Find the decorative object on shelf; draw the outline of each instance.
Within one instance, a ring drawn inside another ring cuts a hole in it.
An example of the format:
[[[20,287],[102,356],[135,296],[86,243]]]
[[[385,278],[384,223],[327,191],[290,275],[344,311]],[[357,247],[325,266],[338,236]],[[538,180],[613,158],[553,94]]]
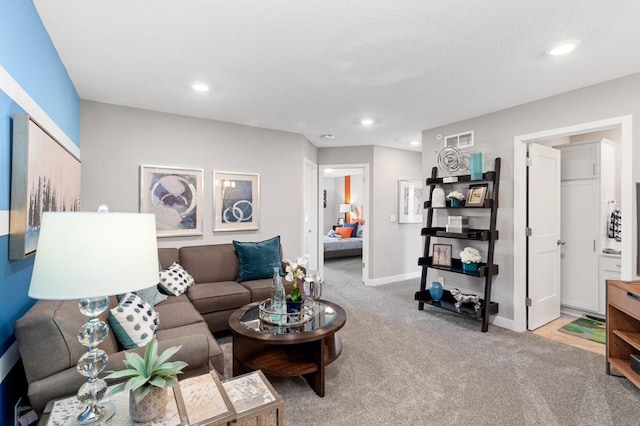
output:
[[[483,176],[482,159],[482,152],[474,152],[470,154],[470,168],[471,180],[482,180]]]
[[[432,299],[437,302],[440,301],[443,295],[443,287],[441,282],[437,281],[433,281],[430,286],[429,291],[430,294]]]
[[[80,211],[81,175],[81,164],[77,155],[71,153],[25,114],[14,114],[12,122],[12,146],[11,209],[9,221],[9,259],[23,259],[34,254],[37,247],[42,215],[46,211]]]
[[[298,284],[299,280],[305,279],[305,267],[310,259],[309,255],[304,255],[304,256],[296,258],[295,262],[287,258],[285,262],[286,265],[285,270],[286,274],[285,279],[293,283],[294,288],[291,294],[291,300],[295,302],[301,298],[300,289]]]
[[[304,278],[304,293],[312,299],[317,300],[321,298],[322,294],[322,281],[320,275],[318,271],[307,271],[307,272]]]
[[[440,207],[441,208],[446,207],[446,203],[444,190],[441,186],[436,186],[433,190],[431,196],[431,206],[436,208]]]
[[[168,362],[168,359],[180,350],[182,346],[174,346],[167,349],[162,353],[158,355],[158,347],[155,335],[147,345],[143,359],[139,354],[126,352],[124,363],[127,369],[119,371],[112,372],[104,379],[113,379],[128,378],[127,382],[118,384],[110,390],[110,395],[124,390],[130,390],[130,417],[136,422],[148,422],[159,417],[164,414],[167,398],[167,387],[172,387],[178,384],[177,375],[182,373],[182,369],[186,367],[187,363],[180,361]]]
[[[469,218],[461,216],[448,216],[448,221],[445,229],[447,232],[458,233],[464,233],[469,232]]]
[[[465,195],[458,191],[453,191],[448,194],[447,194],[446,198],[450,200],[451,206],[452,207],[460,207],[461,205],[461,201],[465,199],[466,197]]]
[[[140,212],[154,214],[156,219],[157,237],[165,237],[202,235],[203,181],[203,170],[158,166],[140,165]]]
[[[36,299],[57,300],[79,300],[79,310],[90,319],[78,331],[78,341],[89,350],[78,359],[77,371],[88,379],[77,392],[78,400],[87,407],[77,417],[78,423],[105,422],[114,415],[115,409],[111,403],[100,403],[107,389],[107,382],[98,377],[108,363],[108,353],[97,347],[108,337],[109,327],[97,317],[109,308],[109,295],[121,294],[149,287],[158,284],[158,255],[155,219],[153,214],[127,213],[107,213],[108,208],[101,206],[100,213],[78,212],[45,212],[43,216],[38,245],[38,254],[35,258],[28,296]],[[114,279],[114,268],[118,270]]]
[[[464,294],[459,291],[460,290],[456,288],[449,291],[456,300],[455,306],[458,311],[460,311],[460,308],[463,303],[474,303],[474,310],[477,311],[481,308],[480,300],[478,295],[468,294]]]
[[[451,267],[452,249],[452,245],[448,244],[433,244],[433,260],[432,264],[435,266]]]
[[[259,224],[260,205],[259,174],[213,171],[214,189],[214,232],[221,231],[235,231],[258,230]]]
[[[398,223],[422,223],[422,213],[423,207],[422,198],[423,190],[421,181],[398,180]]]
[[[480,252],[476,249],[471,247],[465,247],[463,251],[459,253],[462,264],[463,271],[470,272],[478,272],[478,264],[481,260]]]
[[[483,206],[487,191],[488,187],[488,184],[473,184],[475,185],[470,185],[467,193],[467,197],[465,205],[468,206]]]
[[[455,174],[462,174],[469,169],[468,161],[464,154],[456,147],[451,146],[447,146],[438,153],[437,163],[439,168],[448,176],[443,177],[443,182],[446,183],[457,182],[457,176],[452,176]]]

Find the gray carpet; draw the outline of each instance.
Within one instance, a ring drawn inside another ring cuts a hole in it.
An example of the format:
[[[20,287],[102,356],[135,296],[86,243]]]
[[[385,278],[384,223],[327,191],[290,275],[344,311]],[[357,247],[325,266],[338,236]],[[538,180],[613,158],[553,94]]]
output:
[[[285,401],[285,424],[290,425],[615,425],[640,425],[640,391],[625,379],[606,375],[604,357],[581,349],[551,341],[531,333],[515,333],[492,325],[487,333],[480,333],[480,323],[431,307],[419,312],[413,297],[419,286],[419,280],[410,280],[377,287],[364,287],[359,277],[359,258],[333,260],[327,264],[323,298],[338,303],[347,312],[347,323],[339,333],[344,345],[342,355],[326,369],[326,396],[320,399],[301,378],[269,378]],[[226,358],[227,376],[231,367],[231,340],[228,336],[221,339]]]

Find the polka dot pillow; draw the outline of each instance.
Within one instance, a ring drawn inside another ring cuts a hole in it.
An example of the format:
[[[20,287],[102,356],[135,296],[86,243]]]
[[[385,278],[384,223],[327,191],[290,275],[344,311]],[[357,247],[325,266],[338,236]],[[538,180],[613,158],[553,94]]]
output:
[[[126,349],[132,349],[145,346],[152,338],[159,323],[159,314],[155,311],[151,305],[143,301],[140,297],[133,293],[127,293],[121,300],[118,306],[110,310],[108,320],[116,338],[121,345]]]
[[[181,265],[175,262],[166,270],[160,271],[159,277],[160,277],[159,285],[162,290],[168,294],[178,296],[186,292],[187,288],[196,283],[193,278]]]

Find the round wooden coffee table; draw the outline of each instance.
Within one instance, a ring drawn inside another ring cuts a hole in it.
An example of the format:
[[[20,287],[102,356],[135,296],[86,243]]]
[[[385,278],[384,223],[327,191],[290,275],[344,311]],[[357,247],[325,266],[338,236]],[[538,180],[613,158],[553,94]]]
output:
[[[234,312],[229,319],[229,324],[233,334],[233,375],[236,376],[254,370],[260,370],[267,375],[283,377],[303,376],[315,392],[323,398],[325,391],[325,367],[337,359],[342,350],[342,341],[334,334],[343,327],[346,321],[346,313],[341,307],[334,303],[318,299],[314,308],[313,318],[300,325],[291,327],[268,324],[259,319],[258,302],[247,305]]]

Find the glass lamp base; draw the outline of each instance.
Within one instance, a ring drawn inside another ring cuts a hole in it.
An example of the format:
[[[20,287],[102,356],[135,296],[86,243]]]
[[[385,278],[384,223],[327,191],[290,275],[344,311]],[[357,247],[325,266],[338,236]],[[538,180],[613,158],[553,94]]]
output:
[[[93,410],[91,407],[86,407],[86,409],[76,417],[70,418],[69,425],[104,425],[110,423],[115,414],[115,405],[109,402],[103,402]]]

